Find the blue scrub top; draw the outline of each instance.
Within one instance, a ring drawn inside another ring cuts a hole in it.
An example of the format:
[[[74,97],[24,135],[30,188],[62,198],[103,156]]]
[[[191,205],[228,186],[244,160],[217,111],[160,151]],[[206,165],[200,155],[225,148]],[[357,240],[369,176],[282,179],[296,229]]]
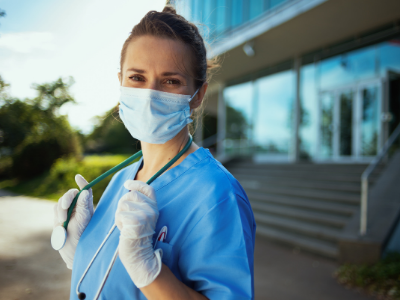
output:
[[[254,299],[254,284],[253,259],[256,227],[252,210],[248,199],[243,189],[235,178],[217,161],[213,157],[207,149],[201,148],[189,155],[177,166],[169,170],[156,179],[151,185],[155,189],[160,213],[153,240],[164,225],[168,227],[166,241],[157,243],[157,248],[162,248],[163,252],[162,260],[179,280],[210,299]],[[134,179],[142,160],[127,167],[115,174],[105,191],[90,222],[81,237],[75,253],[72,274],[70,300],[78,299],[76,292],[77,284],[92,258],[114,223],[118,200],[129,191],[122,186],[127,179]],[[93,299],[101,283],[119,242],[120,231],[115,228],[91,266],[80,287],[80,292],[86,293],[86,299]],[[147,299],[133,283],[118,257],[99,299]]]

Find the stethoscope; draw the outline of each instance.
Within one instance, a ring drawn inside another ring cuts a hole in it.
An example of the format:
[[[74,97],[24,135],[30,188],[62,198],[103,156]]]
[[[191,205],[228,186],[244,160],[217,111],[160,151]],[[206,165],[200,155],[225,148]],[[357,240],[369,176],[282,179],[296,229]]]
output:
[[[51,238],[51,244],[54,250],[60,250],[64,247],[67,237],[67,227],[78,198],[81,192],[89,189],[99,182],[113,173],[121,169],[143,155],[141,150],[124,161],[98,177],[83,188],[81,190],[74,198],[68,210],[67,219],[63,224],[56,227],[53,230]],[[76,289],[77,297],[82,300],[86,298],[86,294],[78,291],[82,282],[95,259],[105,243],[116,227],[115,222],[112,227],[97,250],[78,283]],[[158,177],[163,173],[171,166],[188,150],[192,143],[193,139],[191,135],[189,135],[189,140],[183,149],[170,161],[146,182],[149,185]],[[98,299],[107,280],[118,255],[118,246],[106,271],[106,273],[94,298],[96,300]]]

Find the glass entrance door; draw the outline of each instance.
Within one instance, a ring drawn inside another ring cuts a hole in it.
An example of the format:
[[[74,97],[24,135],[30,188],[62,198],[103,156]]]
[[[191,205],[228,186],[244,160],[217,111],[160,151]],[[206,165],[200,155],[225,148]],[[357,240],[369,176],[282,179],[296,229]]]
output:
[[[354,120],[353,116],[354,112],[355,94],[353,89],[348,89],[350,90],[339,91],[336,105],[338,106],[337,111],[338,109],[337,126],[338,130],[336,130],[336,147],[335,156],[346,157],[353,155],[353,132]]]
[[[381,105],[381,81],[376,80],[351,86],[324,91],[320,93],[320,125],[318,147],[319,158],[323,160],[358,160],[376,155],[378,150],[381,133],[380,119]]]
[[[358,153],[360,157],[371,156],[375,156],[378,152],[380,132],[380,126],[381,98],[381,90],[379,84],[369,85],[360,87],[359,93],[360,97],[361,115],[359,119],[360,129],[360,134],[359,149]]]

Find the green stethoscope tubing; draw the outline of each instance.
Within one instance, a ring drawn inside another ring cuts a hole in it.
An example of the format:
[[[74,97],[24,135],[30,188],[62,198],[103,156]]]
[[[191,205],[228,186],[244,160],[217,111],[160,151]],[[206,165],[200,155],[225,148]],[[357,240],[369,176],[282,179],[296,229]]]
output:
[[[91,188],[98,183],[110,175],[118,171],[137,159],[142,156],[142,149],[124,161],[112,168],[95,179],[88,184],[83,188],[79,192],[75,197],[72,202],[68,210],[67,219],[63,224],[63,226],[67,231],[67,229],[73,210],[75,207],[80,194],[83,190],[87,190]],[[171,166],[188,150],[192,143],[193,139],[191,135],[189,135],[189,139],[187,143],[183,149],[170,161],[162,168],[147,181],[146,183],[150,185],[153,181],[163,173]]]

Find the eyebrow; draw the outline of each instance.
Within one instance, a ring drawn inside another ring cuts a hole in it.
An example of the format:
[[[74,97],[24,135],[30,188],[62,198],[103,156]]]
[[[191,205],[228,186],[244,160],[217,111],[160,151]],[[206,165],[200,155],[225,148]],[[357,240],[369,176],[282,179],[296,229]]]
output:
[[[171,76],[178,75],[184,78],[185,78],[187,77],[182,74],[178,72],[165,72],[160,75],[165,76]],[[147,73],[145,70],[133,68],[129,68],[131,69],[127,69],[127,71],[132,71],[140,74],[144,74]]]

